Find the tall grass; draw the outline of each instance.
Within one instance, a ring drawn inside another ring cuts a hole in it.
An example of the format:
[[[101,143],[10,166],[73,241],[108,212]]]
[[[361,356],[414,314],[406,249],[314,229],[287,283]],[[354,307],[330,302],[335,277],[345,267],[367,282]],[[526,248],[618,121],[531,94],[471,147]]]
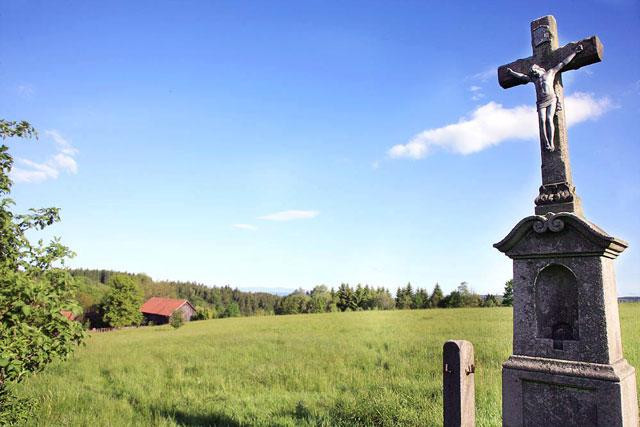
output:
[[[503,308],[340,313],[269,317],[233,318],[189,323],[177,330],[167,326],[152,327],[93,335],[71,360],[59,364],[21,385],[20,392],[39,402],[32,424],[81,426],[134,425],[174,426],[179,425],[379,425],[438,425],[442,424],[441,367],[441,348],[446,339],[466,339],[474,343],[476,355],[476,397],[478,426],[500,426],[501,364],[511,352],[511,310]],[[640,304],[622,304],[621,311],[625,355],[634,366],[640,366]]]

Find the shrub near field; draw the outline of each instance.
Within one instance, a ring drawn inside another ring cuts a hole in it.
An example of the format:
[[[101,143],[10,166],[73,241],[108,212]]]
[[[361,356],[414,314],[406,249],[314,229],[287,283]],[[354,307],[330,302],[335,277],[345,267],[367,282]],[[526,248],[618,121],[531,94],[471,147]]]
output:
[[[476,397],[478,426],[500,425],[501,364],[511,351],[511,308],[464,309],[360,312],[308,315],[221,319],[188,323],[177,331],[168,326],[145,328],[93,335],[71,360],[59,364],[22,385],[21,392],[40,401],[36,418],[30,422],[37,425],[155,425],[159,426],[194,425],[441,425],[442,404],[441,389],[441,347],[447,338],[472,340],[476,353]],[[622,304],[620,308],[625,355],[633,366],[640,366],[640,304]]]

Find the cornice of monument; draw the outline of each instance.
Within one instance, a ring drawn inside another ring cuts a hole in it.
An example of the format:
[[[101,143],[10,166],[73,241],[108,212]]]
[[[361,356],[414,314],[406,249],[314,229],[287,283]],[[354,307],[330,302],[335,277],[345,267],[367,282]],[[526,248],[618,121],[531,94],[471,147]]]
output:
[[[543,235],[560,233],[564,230],[572,229],[594,245],[591,249],[558,253],[559,256],[590,256],[599,255],[614,259],[628,247],[628,243],[610,235],[596,225],[573,213],[564,212],[555,214],[551,213],[544,215],[533,215],[523,219],[499,242],[493,245],[498,250],[510,256],[510,252],[524,239],[532,235]],[[531,255],[517,255],[511,257],[531,257]],[[539,256],[548,256],[546,253]]]
[[[540,372],[558,375],[572,376],[607,381],[618,382],[635,373],[635,369],[629,364],[626,359],[621,359],[612,364],[602,364],[535,357],[531,357],[519,355],[512,355],[503,365],[503,367],[514,369],[518,369],[533,372]]]

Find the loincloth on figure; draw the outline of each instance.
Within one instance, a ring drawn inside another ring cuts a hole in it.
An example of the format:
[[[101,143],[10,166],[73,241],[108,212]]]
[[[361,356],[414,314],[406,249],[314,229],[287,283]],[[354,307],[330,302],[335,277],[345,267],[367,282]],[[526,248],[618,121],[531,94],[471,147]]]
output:
[[[556,95],[554,94],[549,94],[539,99],[538,99],[536,103],[537,105],[537,109],[538,111],[543,109],[551,105],[555,100],[556,102]]]

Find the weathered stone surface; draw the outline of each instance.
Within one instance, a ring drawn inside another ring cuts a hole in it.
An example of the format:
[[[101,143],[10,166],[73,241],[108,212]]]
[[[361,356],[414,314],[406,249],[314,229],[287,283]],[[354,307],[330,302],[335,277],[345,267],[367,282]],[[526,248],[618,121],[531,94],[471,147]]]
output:
[[[635,370],[623,359],[612,365],[605,365],[518,356],[513,355],[503,366],[503,426],[601,426],[637,426],[637,400],[635,392]]]
[[[581,426],[637,426],[638,419],[635,371],[623,358],[613,260],[627,247],[627,243],[609,235],[598,227],[571,212],[527,217],[520,221],[505,238],[494,246],[513,259],[514,283],[514,321],[513,354],[503,366],[503,425],[508,426],[544,425]]]
[[[612,363],[622,358],[616,287],[612,260],[627,247],[626,242],[608,235],[601,229],[574,214],[565,213],[554,215],[526,217],[495,247],[514,259],[514,331],[513,346],[514,354],[599,363]]]
[[[542,149],[542,184],[535,202],[535,215],[522,219],[505,238],[494,246],[513,260],[514,316],[513,354],[503,365],[503,426],[639,426],[635,371],[623,357],[613,261],[626,248],[628,243],[609,235],[598,227],[584,219],[580,202],[572,183],[564,112],[562,83],[560,72],[601,61],[603,48],[596,36],[558,48],[557,26],[554,17],[547,16],[531,22],[533,56],[501,67],[498,71],[499,82],[505,88],[529,82],[535,83]]]
[[[475,383],[474,379],[475,367],[473,346],[470,342],[462,340],[452,340],[446,342],[443,347],[443,404],[444,426],[449,427],[470,427],[475,426]]]
[[[529,216],[520,221],[509,233],[504,239],[494,245],[499,250],[504,253],[512,259],[546,257],[602,256],[614,259],[629,246],[625,241],[608,235],[605,231],[586,220],[574,214],[569,213],[551,214],[543,216]]]

